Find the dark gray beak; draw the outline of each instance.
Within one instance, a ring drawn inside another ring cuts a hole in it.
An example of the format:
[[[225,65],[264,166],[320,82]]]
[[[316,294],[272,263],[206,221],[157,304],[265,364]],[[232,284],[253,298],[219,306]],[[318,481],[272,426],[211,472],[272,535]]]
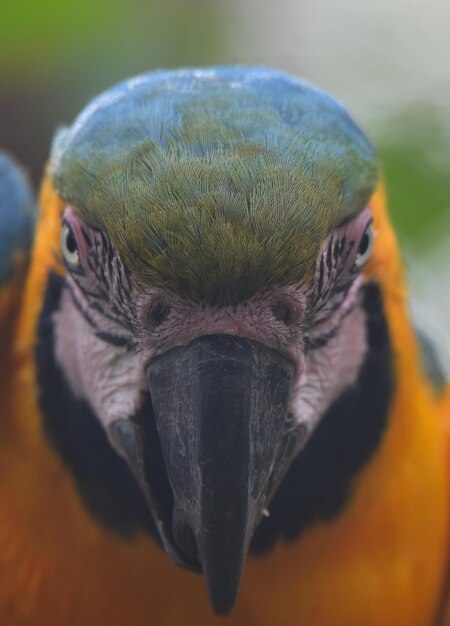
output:
[[[148,368],[148,381],[162,450],[175,501],[172,534],[173,543],[188,562],[198,562],[205,577],[211,604],[217,614],[227,614],[231,609],[236,599],[244,563],[252,536],[292,454],[292,439],[286,436],[287,413],[294,367],[292,362],[277,352],[246,339],[225,335],[201,336],[185,346],[178,347],[157,358]]]

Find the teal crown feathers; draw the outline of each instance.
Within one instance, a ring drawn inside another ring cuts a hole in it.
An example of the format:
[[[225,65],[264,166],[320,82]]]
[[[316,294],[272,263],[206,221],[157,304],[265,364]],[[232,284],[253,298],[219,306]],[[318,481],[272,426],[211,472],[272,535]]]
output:
[[[51,177],[58,192],[91,226],[106,230],[130,270],[143,285],[164,285],[191,297],[218,303],[239,301],[276,285],[309,281],[320,244],[335,226],[357,214],[366,205],[377,181],[377,163],[369,141],[340,104],[324,93],[285,74],[262,68],[239,67],[155,72],[125,81],[93,100],[69,128],[60,129],[55,138],[51,158]]]

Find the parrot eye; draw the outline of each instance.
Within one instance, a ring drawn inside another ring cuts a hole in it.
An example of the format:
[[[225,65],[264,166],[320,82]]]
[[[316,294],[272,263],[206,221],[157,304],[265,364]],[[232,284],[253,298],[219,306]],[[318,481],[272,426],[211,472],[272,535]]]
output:
[[[373,230],[371,224],[369,224],[366,229],[360,241],[355,260],[355,265],[358,267],[362,267],[367,261],[370,256],[373,247],[374,237]]]
[[[79,267],[80,263],[80,256],[77,244],[76,239],[70,227],[66,224],[64,224],[61,233],[61,250],[63,255],[66,262],[70,267],[75,268]]]

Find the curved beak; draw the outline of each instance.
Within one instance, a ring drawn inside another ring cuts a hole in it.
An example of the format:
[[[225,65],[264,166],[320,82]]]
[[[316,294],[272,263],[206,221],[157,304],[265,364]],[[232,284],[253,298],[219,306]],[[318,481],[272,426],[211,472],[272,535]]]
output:
[[[292,457],[293,438],[288,436],[287,413],[294,368],[294,364],[284,356],[266,347],[243,338],[226,335],[202,336],[188,344],[171,350],[154,360],[148,368],[147,372],[155,419],[167,471],[175,501],[172,528],[173,541],[177,548],[189,561],[198,563],[204,575],[212,607],[219,614],[227,614],[234,605],[250,540],[274,490]]]

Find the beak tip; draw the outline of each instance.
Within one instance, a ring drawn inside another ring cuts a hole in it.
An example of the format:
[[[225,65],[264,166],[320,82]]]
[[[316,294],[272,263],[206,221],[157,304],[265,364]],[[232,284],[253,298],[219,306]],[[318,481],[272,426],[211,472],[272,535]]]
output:
[[[235,602],[235,597],[230,601],[225,602],[221,601],[216,601],[214,602],[211,598],[210,600],[212,608],[215,614],[220,617],[225,617],[230,614]]]
[[[210,603],[213,610],[217,615],[224,616],[230,613],[234,606],[238,595],[245,559],[245,555],[247,551],[242,545],[240,549],[235,546],[229,546],[229,550],[217,551],[217,546],[211,545],[203,553],[201,557],[203,571]]]
[[[225,616],[229,614],[234,607],[238,593],[240,580],[233,584],[224,584],[222,580],[217,580],[217,584],[210,584],[213,582],[207,578],[207,587],[209,600],[214,613],[219,616]]]

